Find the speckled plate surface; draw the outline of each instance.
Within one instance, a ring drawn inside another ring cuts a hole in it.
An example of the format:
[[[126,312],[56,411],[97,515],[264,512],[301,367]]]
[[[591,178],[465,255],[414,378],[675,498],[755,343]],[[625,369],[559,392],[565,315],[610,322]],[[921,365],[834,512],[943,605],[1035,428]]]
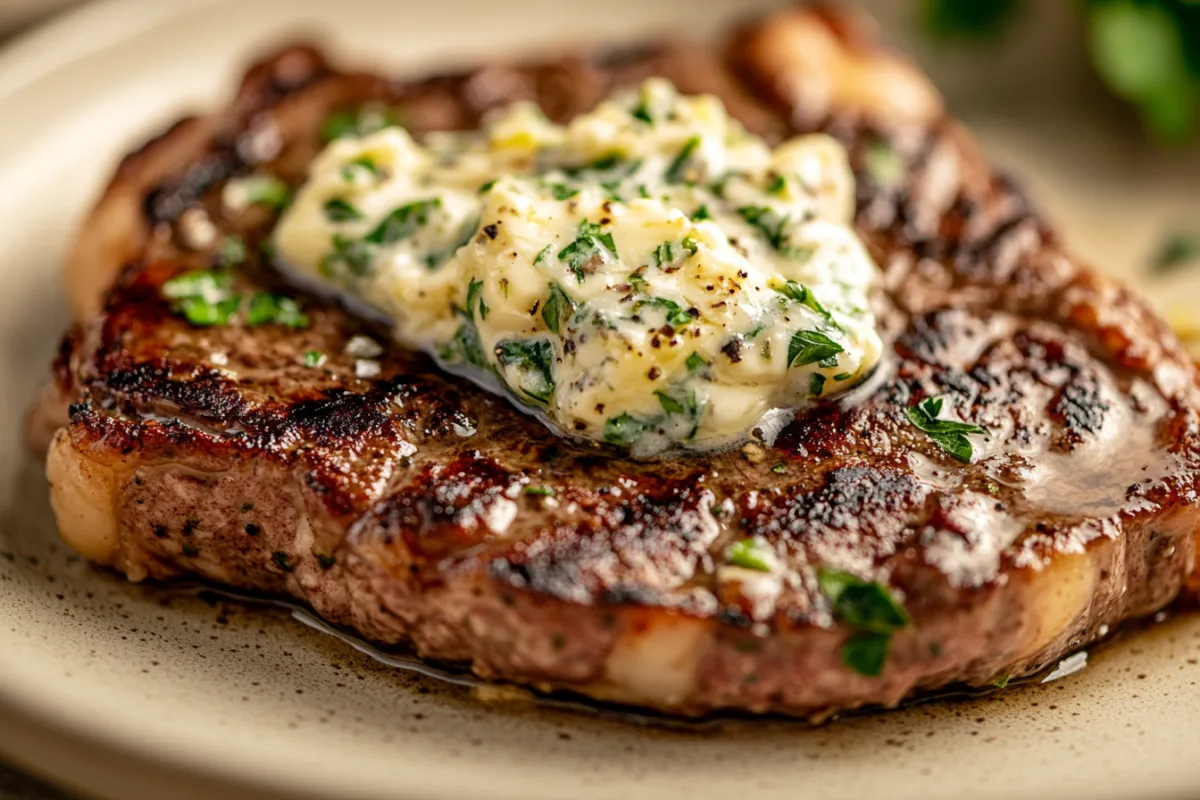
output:
[[[452,0],[410,5],[373,0],[111,0],[90,5],[0,53],[0,413],[6,421],[0,441],[0,753],[87,794],[113,798],[304,797],[373,798],[956,797],[1173,797],[1199,794],[1200,615],[1178,615],[1094,651],[1086,668],[1068,678],[969,700],[938,700],[890,713],[853,717],[816,730],[777,720],[708,727],[662,728],[520,703],[483,704],[470,689],[399,671],[292,619],[287,611],[161,587],[135,587],[77,560],[56,540],[40,463],[22,450],[20,418],[41,380],[66,317],[56,269],[74,223],[122,151],[188,107],[217,101],[249,54],[294,30],[315,30],[342,51],[399,70],[528,49],[563,37],[618,41],[657,31],[700,31],[747,9],[747,3],[608,0],[603,15],[552,0],[493,3]],[[970,63],[944,52],[929,61],[993,156],[1022,175],[1084,256],[1133,280],[1165,229],[1200,210],[1198,154],[1156,154],[1139,148],[1095,108],[1061,103],[1090,95],[1067,68],[1041,72],[1046,98],[1009,88],[995,76],[1008,72],[1015,87],[1037,67],[1036,59],[996,51]],[[1200,296],[1187,275],[1148,290],[1172,303]],[[1054,19],[1035,21],[1025,46],[1045,45]],[[898,14],[899,3],[879,3],[882,13]]]

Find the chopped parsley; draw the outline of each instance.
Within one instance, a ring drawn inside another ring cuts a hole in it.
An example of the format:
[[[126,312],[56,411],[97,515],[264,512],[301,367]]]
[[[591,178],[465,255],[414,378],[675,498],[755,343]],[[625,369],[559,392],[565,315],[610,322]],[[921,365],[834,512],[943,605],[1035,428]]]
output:
[[[310,350],[306,352],[304,359],[304,365],[309,368],[318,368],[324,365],[327,359],[326,355],[322,352],[318,350]]]
[[[776,175],[773,180],[767,188],[767,193],[774,195],[781,195],[786,191],[787,185],[787,179],[782,175]]]
[[[655,265],[661,267],[665,264],[670,264],[674,259],[672,246],[670,242],[663,242],[655,249],[654,254]]]
[[[987,434],[986,429],[972,424],[951,420],[937,419],[944,404],[941,397],[926,398],[914,406],[905,409],[905,413],[912,424],[924,432],[939,446],[955,458],[964,462],[970,462],[973,455],[973,448],[967,436],[971,434]]]
[[[176,301],[175,308],[194,326],[208,327],[228,324],[241,306],[242,297],[232,291],[233,277],[228,271],[197,270],[180,275],[164,283],[162,293],[165,298]]]
[[[430,214],[433,210],[441,207],[441,199],[436,197],[402,205],[391,212],[380,222],[378,226],[364,237],[364,241],[377,245],[388,245],[409,238],[415,234],[419,228],[428,223]]]
[[[1152,269],[1156,272],[1167,272],[1177,267],[1194,262],[1200,262],[1200,234],[1190,235],[1182,233],[1175,233],[1164,241],[1152,263]]]
[[[829,324],[833,325],[833,319],[830,313],[819,301],[811,290],[805,286],[789,279],[784,285],[774,287],[777,292],[789,299],[807,307],[819,315]]]
[[[481,185],[478,189],[478,194],[485,194],[489,192],[497,184],[497,180],[493,179],[486,182]]]
[[[632,416],[627,412],[607,420],[604,427],[604,440],[617,445],[630,446],[650,428],[649,424]]]
[[[518,389],[520,393],[542,405],[549,403],[554,391],[553,365],[556,357],[553,344],[544,338],[530,341],[512,340],[501,341],[495,348],[496,357],[500,364],[506,367],[515,366],[522,372],[522,380]]]
[[[689,217],[692,221],[696,221],[711,220],[711,214],[708,208],[707,204],[703,204],[690,214]]]
[[[663,298],[654,297],[639,301],[636,308],[646,307],[661,308],[666,313],[666,322],[674,327],[679,327],[687,325],[694,321],[695,317],[676,302]]]
[[[354,182],[357,172],[362,171],[373,177],[377,178],[381,176],[381,171],[374,158],[369,155],[363,155],[353,159],[345,164],[342,169],[342,178],[348,182]]]
[[[556,494],[553,489],[549,487],[528,485],[524,489],[524,494],[528,496],[552,497]]]
[[[761,546],[752,538],[747,538],[732,544],[727,553],[727,558],[730,564],[747,569],[764,572],[770,572],[773,567],[773,553],[766,548]]]
[[[533,262],[535,265],[542,263],[546,256],[552,249],[552,245],[548,244],[539,251]]]
[[[571,297],[556,283],[551,283],[549,296],[542,307],[542,316],[549,330],[557,335],[561,333],[562,325],[574,313],[576,306]]]
[[[335,198],[327,201],[323,206],[323,210],[326,218],[331,222],[340,223],[344,222],[357,221],[363,219],[362,213],[345,199],[339,198]]]
[[[654,125],[654,120],[650,112],[647,100],[644,96],[630,114],[632,117],[649,125]]]
[[[554,198],[559,201],[564,201],[579,194],[579,189],[563,183],[555,183],[549,185]]]
[[[681,397],[660,391],[654,393],[665,413],[670,414],[685,415],[695,418],[699,411],[695,391],[691,390]]]
[[[738,214],[750,225],[758,229],[766,238],[772,248],[778,251],[786,247],[787,237],[785,229],[790,219],[788,216],[781,217],[773,210],[765,206],[743,206],[738,209]]]
[[[843,662],[854,671],[869,677],[876,677],[881,673],[889,652],[893,633],[912,626],[912,621],[903,607],[884,586],[876,582],[865,581],[847,572],[822,568],[818,573],[818,583],[822,592],[830,601],[834,618],[848,627],[853,633],[844,644],[841,653]]]
[[[466,309],[467,315],[473,317],[478,307],[480,319],[486,319],[488,311],[487,307],[482,298],[483,282],[477,279],[473,279],[469,284],[466,301]]]
[[[592,223],[585,219],[580,223],[576,239],[557,254],[558,260],[566,263],[579,282],[583,282],[586,276],[586,268],[594,258],[605,259],[605,253],[611,254],[614,259],[619,258],[615,244],[611,233],[603,233],[601,225]]]
[[[291,192],[287,184],[272,175],[258,175],[245,179],[242,184],[246,203],[260,206],[277,211],[287,206],[291,199]]]
[[[710,362],[706,360],[696,352],[692,352],[688,357],[685,363],[687,369],[690,373],[695,372],[706,367],[710,366]]]
[[[340,111],[328,117],[320,127],[319,134],[323,142],[327,143],[344,137],[363,137],[388,127],[393,127],[399,124],[391,110],[373,106],[365,106],[357,109]]]
[[[810,393],[813,397],[820,397],[823,391],[826,381],[826,377],[823,373],[815,372],[810,377],[810,383],[809,387]]]
[[[793,334],[789,343],[788,354],[788,366],[802,366],[813,363],[817,363],[822,367],[836,366],[836,356],[844,350],[842,346],[824,334],[816,331],[806,330],[800,330]]]
[[[686,141],[664,174],[664,179],[667,183],[674,184],[688,182],[686,173],[693,155],[701,144],[701,137],[693,136]]]
[[[278,324],[293,328],[304,328],[310,323],[308,317],[300,311],[298,304],[292,298],[265,292],[257,292],[249,298],[246,314],[246,323],[252,327],[267,324]]]
[[[329,277],[344,269],[354,275],[361,276],[367,275],[370,271],[375,251],[375,247],[367,241],[355,239],[338,234],[334,234],[331,241],[334,250],[324,256],[320,265],[321,273]]]
[[[778,474],[785,474],[787,471],[787,466],[781,463],[773,466],[771,469],[772,472]]]
[[[476,326],[473,320],[468,318],[459,328],[455,335],[453,343],[447,356],[452,357],[456,353],[473,366],[483,368],[488,366]]]

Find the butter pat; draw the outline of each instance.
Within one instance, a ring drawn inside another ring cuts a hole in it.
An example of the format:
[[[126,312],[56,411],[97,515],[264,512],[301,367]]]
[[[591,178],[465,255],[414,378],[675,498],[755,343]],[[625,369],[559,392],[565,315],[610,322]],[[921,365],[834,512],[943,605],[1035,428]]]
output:
[[[393,320],[398,342],[433,353],[445,367],[506,394],[564,435],[602,441],[648,456],[670,448],[707,449],[739,444],[767,413],[835,396],[861,380],[878,362],[882,346],[867,299],[879,273],[853,230],[854,185],[844,149],[828,136],[801,136],[773,149],[731,119],[717,98],[680,96],[666,81],[651,80],[560,127],[531,105],[518,105],[493,115],[478,132],[435,134],[419,145],[402,128],[391,127],[365,137],[335,141],[319,156],[275,232],[275,246],[283,265]]]

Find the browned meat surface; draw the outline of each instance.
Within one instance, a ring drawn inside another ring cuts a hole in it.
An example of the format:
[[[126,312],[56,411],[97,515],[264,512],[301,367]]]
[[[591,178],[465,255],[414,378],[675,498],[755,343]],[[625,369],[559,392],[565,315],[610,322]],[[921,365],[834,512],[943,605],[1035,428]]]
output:
[[[857,20],[843,13],[795,9],[749,27],[718,48],[668,47],[527,66],[498,65],[410,84],[336,72],[310,49],[291,49],[252,70],[231,107],[214,118],[184,122],[125,161],[82,236],[67,273],[78,322],[56,371],[57,387],[72,409],[50,450],[48,470],[61,532],[83,554],[137,580],[192,575],[239,588],[299,598],[328,619],[382,643],[409,643],[426,658],[467,665],[481,675],[688,714],[731,708],[817,717],[958,682],[980,685],[1035,672],[1129,618],[1159,610],[1183,589],[1195,560],[1200,423],[1195,371],[1175,339],[1136,297],[1074,261],[1020,190],[988,169],[965,132],[945,116],[936,92],[905,62],[878,49]],[[848,145],[859,181],[858,227],[887,276],[878,307],[890,349],[881,378],[856,402],[830,403],[797,416],[776,444],[707,457],[643,463],[559,439],[502,400],[440,373],[422,356],[393,349],[377,379],[358,380],[344,346],[352,335],[386,336],[316,298],[301,297],[312,326],[193,329],[159,295],[165,279],[215,262],[215,249],[188,234],[188,210],[203,207],[220,230],[244,236],[252,256],[239,281],[280,289],[257,247],[274,221],[262,208],[229,217],[218,202],[228,177],[265,167],[297,185],[319,145],[317,129],[329,113],[371,100],[388,104],[413,131],[472,126],[489,107],[533,97],[557,120],[587,110],[611,90],[653,74],[669,77],[685,92],[713,91],[752,129],[768,137],[821,129]],[[840,652],[854,632],[817,585],[819,568],[843,569],[887,587],[911,615],[878,678],[849,670]],[[991,434],[972,464],[957,462],[908,421],[905,408],[937,394]],[[752,535],[770,543],[783,568],[754,576],[723,569],[729,545]],[[303,365],[310,349],[329,355],[319,370]],[[893,170],[872,163],[892,153]]]

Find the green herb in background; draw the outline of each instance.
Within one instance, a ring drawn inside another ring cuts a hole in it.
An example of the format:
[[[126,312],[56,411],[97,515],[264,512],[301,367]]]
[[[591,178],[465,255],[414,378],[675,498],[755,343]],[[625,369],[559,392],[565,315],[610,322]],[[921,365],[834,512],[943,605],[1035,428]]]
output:
[[[1166,238],[1152,262],[1151,267],[1156,272],[1168,272],[1178,267],[1194,263],[1200,263],[1200,233],[1191,234],[1176,232]]]
[[[991,36],[1001,32],[1016,16],[1022,4],[1019,0],[923,0],[921,8],[922,22],[929,31],[937,35],[947,37],[970,36]]]
[[[1090,58],[1097,73],[1113,93],[1137,107],[1145,128],[1159,143],[1178,144],[1194,134],[1200,125],[1200,2],[1196,0],[1083,0],[1081,7],[1089,45]],[[981,38],[1001,35],[1029,2],[1020,0],[922,0],[920,7],[921,22],[928,31],[943,38]]]

